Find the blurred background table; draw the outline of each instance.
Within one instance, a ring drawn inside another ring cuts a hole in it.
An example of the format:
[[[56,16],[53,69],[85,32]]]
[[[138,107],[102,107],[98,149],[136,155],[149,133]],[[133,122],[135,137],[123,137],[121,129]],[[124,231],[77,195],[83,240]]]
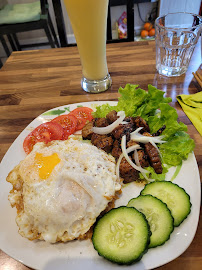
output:
[[[168,78],[158,75],[155,66],[155,43],[152,41],[134,42],[107,44],[107,51],[108,67],[113,81],[112,88],[104,93],[96,94],[88,94],[81,89],[80,82],[82,72],[77,47],[16,52],[14,51],[0,71],[0,160],[1,160],[11,144],[20,133],[32,120],[45,111],[58,106],[79,102],[106,100],[117,100],[118,96],[118,90],[120,86],[124,87],[126,83],[139,84],[140,88],[147,89],[147,84],[151,84],[164,91],[173,100],[171,105],[176,108],[179,116],[179,120],[185,123],[188,127],[188,132],[196,143],[195,153],[199,168],[200,174],[202,176],[202,138],[185,114],[176,100],[176,96],[180,94],[193,94],[202,90],[191,73],[199,70],[201,73],[201,45],[199,40],[190,63],[187,73],[179,77]],[[177,269],[190,270],[201,269],[202,261],[202,221],[200,220],[197,232],[193,241],[189,247],[179,258],[157,269]],[[29,268],[16,261],[8,256],[4,252],[0,251],[0,270],[24,270]]]

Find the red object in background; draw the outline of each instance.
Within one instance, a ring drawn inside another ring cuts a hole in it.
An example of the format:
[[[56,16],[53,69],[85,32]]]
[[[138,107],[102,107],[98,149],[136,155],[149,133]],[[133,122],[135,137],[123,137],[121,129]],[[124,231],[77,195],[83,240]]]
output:
[[[118,20],[118,35],[119,39],[122,39],[127,38],[127,13],[124,11]]]

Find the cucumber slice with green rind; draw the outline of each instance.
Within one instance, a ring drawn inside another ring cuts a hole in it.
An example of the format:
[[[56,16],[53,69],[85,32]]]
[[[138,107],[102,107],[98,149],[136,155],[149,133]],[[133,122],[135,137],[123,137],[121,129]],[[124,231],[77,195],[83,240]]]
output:
[[[167,205],[157,198],[152,196],[153,195],[141,195],[136,198],[131,199],[128,204],[127,207],[134,207],[145,215],[148,222],[150,226],[150,229],[152,233],[150,240],[149,248],[153,248],[162,245],[170,238],[170,234],[173,232],[174,228],[174,220],[169,209],[168,209]]]
[[[174,226],[178,227],[189,214],[191,211],[191,206],[190,197],[183,188],[179,187],[178,185],[173,183],[169,181],[160,181],[158,182],[154,182],[147,184],[143,190],[141,191],[141,195],[151,194],[152,195],[163,201],[163,202],[167,204],[168,208],[169,208],[174,219]]]
[[[133,207],[129,208],[125,206],[121,206],[121,207],[113,209],[106,213],[102,218],[98,220],[94,228],[92,239],[94,247],[97,251],[99,255],[113,262],[120,264],[130,264],[141,259],[144,254],[148,249],[149,242],[151,233],[149,227],[149,225],[144,215],[134,208]]]

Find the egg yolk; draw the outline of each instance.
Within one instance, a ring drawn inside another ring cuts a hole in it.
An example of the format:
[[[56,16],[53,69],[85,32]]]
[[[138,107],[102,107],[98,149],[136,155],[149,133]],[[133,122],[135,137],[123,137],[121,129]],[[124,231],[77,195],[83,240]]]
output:
[[[36,153],[35,159],[35,163],[38,168],[39,172],[39,177],[44,180],[48,178],[51,173],[56,165],[61,161],[57,153],[55,153],[49,156],[44,156],[40,153]]]

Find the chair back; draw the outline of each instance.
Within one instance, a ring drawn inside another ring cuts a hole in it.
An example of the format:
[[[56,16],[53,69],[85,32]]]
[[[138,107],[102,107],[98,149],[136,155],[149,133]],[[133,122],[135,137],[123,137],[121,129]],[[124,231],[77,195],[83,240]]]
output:
[[[48,4],[47,0],[40,0],[41,6],[41,14],[43,15],[47,13],[47,10]]]
[[[0,3],[0,9],[1,9],[6,5],[8,4],[7,0],[1,0]]]

